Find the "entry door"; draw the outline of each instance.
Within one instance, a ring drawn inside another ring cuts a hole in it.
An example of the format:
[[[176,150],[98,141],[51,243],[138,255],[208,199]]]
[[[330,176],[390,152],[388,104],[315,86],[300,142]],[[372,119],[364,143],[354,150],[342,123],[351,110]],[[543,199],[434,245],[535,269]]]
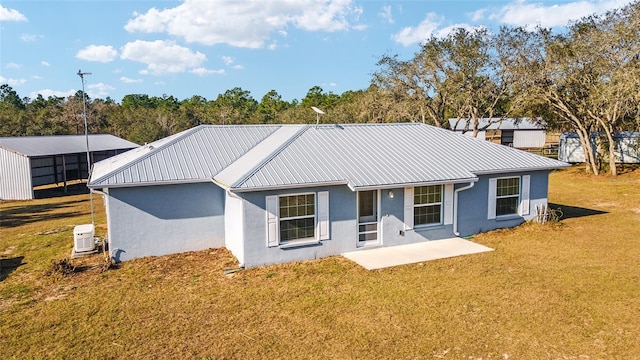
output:
[[[376,245],[380,243],[378,230],[379,228],[379,197],[378,190],[371,190],[369,191],[360,191],[357,193],[358,199],[358,246]]]

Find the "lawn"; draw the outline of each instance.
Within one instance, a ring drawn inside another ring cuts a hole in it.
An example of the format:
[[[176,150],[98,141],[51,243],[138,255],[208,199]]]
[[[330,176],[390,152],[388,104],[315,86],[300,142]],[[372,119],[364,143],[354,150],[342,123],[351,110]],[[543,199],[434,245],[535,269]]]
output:
[[[72,261],[78,270],[73,275],[45,274],[52,269],[51,261],[67,258],[71,250],[73,225],[91,222],[87,194],[72,195],[22,202],[0,202],[0,255],[3,267],[0,277],[0,358],[70,358],[152,358],[233,359],[237,358],[426,359],[436,358],[465,359],[632,359],[640,354],[640,169],[628,170],[616,178],[606,176],[590,177],[576,167],[551,174],[549,201],[563,210],[564,218],[557,224],[526,224],[515,229],[495,231],[474,236],[473,241],[496,249],[491,252],[373,271],[368,271],[340,256],[300,263],[253,268],[227,275],[222,270],[235,267],[235,259],[225,250],[219,249],[162,257],[134,260],[105,271],[101,255]],[[106,234],[106,220],[101,199],[95,196],[97,235]]]

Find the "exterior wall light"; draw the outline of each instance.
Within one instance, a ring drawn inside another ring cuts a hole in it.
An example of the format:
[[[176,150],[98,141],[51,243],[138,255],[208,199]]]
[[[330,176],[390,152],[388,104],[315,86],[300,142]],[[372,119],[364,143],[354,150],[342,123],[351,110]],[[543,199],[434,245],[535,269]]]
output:
[[[389,198],[394,198],[394,194],[392,190],[391,189],[388,193]]]

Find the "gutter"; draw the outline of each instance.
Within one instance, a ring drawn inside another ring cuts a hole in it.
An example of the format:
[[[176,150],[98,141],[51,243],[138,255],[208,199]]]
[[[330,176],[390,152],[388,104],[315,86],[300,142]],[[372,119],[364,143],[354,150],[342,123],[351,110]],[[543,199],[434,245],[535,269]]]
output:
[[[467,186],[460,188],[454,190],[454,206],[453,213],[454,211],[453,218],[453,232],[455,236],[460,236],[460,233],[458,231],[458,193],[461,191],[467,190],[473,188],[475,184],[475,182],[470,182]]]

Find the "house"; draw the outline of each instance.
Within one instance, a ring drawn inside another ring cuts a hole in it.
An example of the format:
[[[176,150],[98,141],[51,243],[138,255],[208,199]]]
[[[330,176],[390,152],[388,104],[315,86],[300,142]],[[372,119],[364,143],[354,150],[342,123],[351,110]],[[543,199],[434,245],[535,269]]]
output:
[[[49,136],[0,137],[0,200],[25,200],[33,198],[33,187],[41,185],[62,183],[66,185],[67,181],[88,178],[87,163],[87,138],[83,135],[57,135]],[[88,135],[91,162],[99,161],[134,148],[139,145],[115,136],[106,134]]]
[[[616,163],[631,164],[636,164],[640,163],[640,132],[621,132],[613,134],[613,138],[616,143],[616,150],[614,153]],[[558,159],[570,163],[581,163],[585,162],[585,155],[581,142],[577,133],[573,132],[563,132],[559,138]],[[597,148],[597,134],[592,132],[590,140],[593,151]],[[603,148],[608,149],[608,145]]]
[[[558,142],[558,134],[547,131],[546,125],[543,120],[535,121],[529,118],[481,118],[479,122],[477,138],[520,149],[539,149],[547,147],[556,146]],[[457,132],[461,132],[467,135],[473,136],[473,126],[469,119],[461,119],[451,118],[449,121],[450,129]]]
[[[391,246],[468,235],[499,228],[512,227],[534,217],[536,205],[547,204],[548,173],[568,164],[508,147],[474,139],[448,130],[417,123],[392,124],[306,125],[202,125],[95,164],[88,187],[104,195],[108,225],[109,252],[115,261],[122,260],[226,246],[244,267],[320,258],[374,246]]]

